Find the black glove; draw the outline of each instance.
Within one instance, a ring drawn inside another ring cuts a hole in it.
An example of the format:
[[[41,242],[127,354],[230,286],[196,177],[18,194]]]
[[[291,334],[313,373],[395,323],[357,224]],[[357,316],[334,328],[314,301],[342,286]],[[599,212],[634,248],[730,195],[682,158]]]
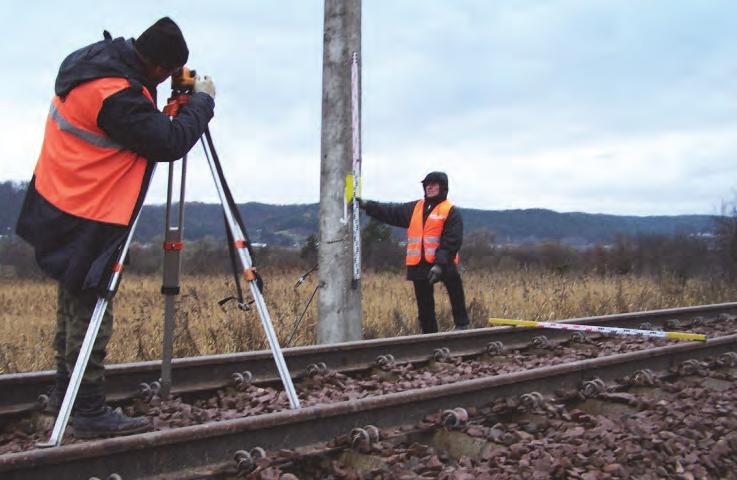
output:
[[[359,197],[356,197],[356,200],[360,209],[365,210],[366,208],[366,201]]]
[[[431,285],[439,281],[441,277],[442,273],[442,267],[436,264],[431,267],[431,268],[428,273],[428,277],[427,278]]]

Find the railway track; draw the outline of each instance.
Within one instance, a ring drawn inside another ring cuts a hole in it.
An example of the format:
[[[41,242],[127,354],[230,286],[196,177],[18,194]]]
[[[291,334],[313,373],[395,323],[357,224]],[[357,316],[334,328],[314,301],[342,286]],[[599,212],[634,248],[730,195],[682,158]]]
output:
[[[304,376],[310,366],[324,364],[330,369],[345,372],[365,371],[373,367],[379,356],[392,355],[397,362],[424,362],[431,358],[436,350],[446,348],[455,356],[473,355],[484,349],[490,341],[499,341],[510,348],[528,344],[533,337],[540,335],[540,330],[502,327],[403,337],[284,349],[284,356],[294,379]],[[279,379],[270,351],[253,352],[174,359],[173,363],[174,395],[213,391],[233,384],[235,375],[249,372],[253,384],[277,384]],[[637,328],[644,323],[664,327],[669,320],[685,320],[698,316],[717,316],[721,314],[737,314],[737,302],[721,304],[610,315],[566,320],[562,322],[608,326]],[[0,375],[0,421],[6,417],[33,411],[39,408],[38,397],[54,383],[53,370],[18,374]],[[106,366],[107,393],[110,401],[118,403],[140,397],[142,385],[151,385],[160,377],[160,361],[144,362]],[[569,338],[570,334],[560,331],[545,331],[545,335],[552,341]]]
[[[0,456],[0,472],[4,478],[104,478],[114,473],[124,478],[196,478],[212,471],[214,464],[232,463],[235,451],[257,447],[269,449],[290,448],[321,442],[345,433],[355,426],[372,424],[383,427],[413,423],[435,410],[463,406],[477,407],[497,396],[517,395],[534,390],[544,394],[563,387],[574,388],[588,377],[617,378],[645,365],[650,369],[663,370],[680,361],[718,355],[737,350],[737,335],[726,335],[701,344],[679,344],[469,380],[334,403],[310,406],[299,411],[284,411],[149,433],[136,436],[72,444],[51,450],[33,450]],[[308,347],[288,350],[285,355],[293,372],[321,362],[345,372],[373,369],[378,355],[393,354],[397,362],[428,362],[439,349],[446,348],[455,356],[478,356],[491,341],[503,341],[507,348],[529,343],[539,330],[499,328],[337,345],[330,347]],[[184,360],[177,363],[175,373],[207,371],[207,366],[222,369],[223,377],[219,379],[211,373],[206,381],[198,373],[185,391],[189,393],[221,388],[232,384],[232,375],[251,368],[256,382],[274,382],[276,375],[265,352]],[[645,321],[655,326],[679,319],[685,322],[699,316],[712,319],[721,315],[733,328],[736,303],[571,320],[576,323],[629,327],[637,327]],[[121,395],[137,396],[138,383],[126,378],[124,372],[133,370],[136,375],[157,373],[157,363],[120,366],[120,385],[135,385]],[[50,380],[49,373],[26,375],[26,386],[35,384],[37,389]],[[545,331],[551,340],[570,338],[567,332]],[[23,410],[9,402],[4,405],[6,411],[16,415]],[[16,375],[2,381],[21,383],[21,375]]]

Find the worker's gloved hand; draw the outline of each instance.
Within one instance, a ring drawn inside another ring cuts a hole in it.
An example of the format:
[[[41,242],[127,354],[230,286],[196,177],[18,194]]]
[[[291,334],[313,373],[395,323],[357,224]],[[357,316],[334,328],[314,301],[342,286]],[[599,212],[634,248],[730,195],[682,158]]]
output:
[[[195,78],[194,88],[194,92],[203,92],[209,94],[214,100],[216,93],[215,86],[213,81],[211,77],[207,75],[201,78],[198,74]]]
[[[356,197],[356,200],[358,204],[359,208],[365,210],[366,206],[366,202],[361,198],[360,197]]]
[[[436,264],[432,266],[428,273],[428,277],[427,277],[430,284],[433,284],[439,281],[441,277],[442,273],[442,268],[441,266]]]

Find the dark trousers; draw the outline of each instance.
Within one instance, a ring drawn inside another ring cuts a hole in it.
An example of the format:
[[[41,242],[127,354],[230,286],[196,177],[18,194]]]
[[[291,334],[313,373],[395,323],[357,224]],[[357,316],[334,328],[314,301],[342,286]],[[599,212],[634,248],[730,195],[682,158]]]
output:
[[[434,333],[438,331],[438,326],[435,311],[434,291],[433,286],[429,281],[425,280],[413,281],[418,310],[418,317],[422,333]],[[465,297],[461,278],[459,274],[444,276],[441,281],[445,286],[448,293],[451,305],[453,319],[456,326],[463,326],[468,325],[469,321],[465,303]]]
[[[57,322],[54,343],[55,356],[57,371],[57,388],[65,390],[81,349],[82,344],[98,298],[92,290],[80,293],[72,293],[59,285],[58,290]],[[111,301],[106,310],[85,371],[82,380],[78,396],[77,406],[85,400],[96,408],[104,401],[104,361],[106,354],[106,348],[112,333],[113,318]]]

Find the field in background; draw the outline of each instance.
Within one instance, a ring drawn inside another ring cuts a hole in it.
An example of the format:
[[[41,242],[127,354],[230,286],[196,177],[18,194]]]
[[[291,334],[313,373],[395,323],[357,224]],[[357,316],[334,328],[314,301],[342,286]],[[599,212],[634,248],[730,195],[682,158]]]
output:
[[[469,311],[473,325],[482,327],[489,316],[545,320],[730,301],[734,299],[732,285],[724,281],[693,278],[684,282],[668,277],[565,275],[546,272],[518,271],[512,273],[466,272],[463,277]],[[221,308],[216,302],[233,293],[232,280],[223,275],[211,276],[184,276],[177,306],[177,325],[175,331],[175,357],[255,350],[267,347],[256,310],[241,312],[232,301]],[[51,369],[53,365],[52,341],[56,306],[56,285],[52,282],[0,279],[0,373]],[[127,275],[114,301],[115,323],[108,354],[108,363],[114,363],[156,359],[160,357],[163,319],[163,300],[160,294],[160,277]],[[404,273],[366,273],[363,282],[364,338],[388,337],[418,333],[412,284],[404,280]],[[266,271],[262,272],[266,283],[265,296],[282,345],[304,345],[314,343],[317,314],[317,295],[299,326],[296,322],[317,282],[317,273],[295,291],[293,287],[301,271]],[[452,323],[447,295],[441,285],[436,290],[436,309],[442,330],[451,329]]]

